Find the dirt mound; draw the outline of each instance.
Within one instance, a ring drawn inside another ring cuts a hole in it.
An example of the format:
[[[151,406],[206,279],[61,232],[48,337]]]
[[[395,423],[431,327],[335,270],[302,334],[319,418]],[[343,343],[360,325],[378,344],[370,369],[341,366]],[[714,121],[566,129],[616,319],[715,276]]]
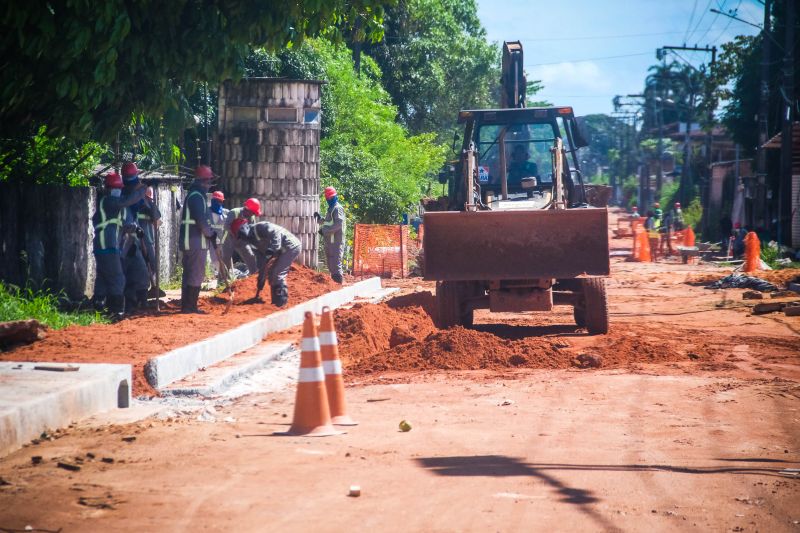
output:
[[[781,288],[785,288],[789,282],[800,282],[800,269],[794,268],[787,268],[785,269],[766,271],[758,271],[746,274],[748,275],[759,278],[767,281]],[[701,285],[708,285],[730,275],[730,271],[723,273],[710,273],[690,275],[686,280],[687,284],[696,286]]]
[[[340,355],[345,362],[359,359],[369,355],[424,338],[436,329],[430,316],[422,307],[414,305],[405,305],[414,303],[414,299],[406,299],[402,296],[380,304],[358,304],[349,309],[338,310],[335,314],[335,325],[340,345]]]
[[[198,306],[209,314],[203,315],[184,315],[179,312],[179,303],[164,309],[159,313],[148,311],[112,325],[71,326],[58,331],[51,331],[45,340],[0,353],[0,360],[93,363],[120,363],[133,365],[134,396],[157,394],[144,379],[143,368],[148,359],[176,348],[211,336],[274,312],[278,309],[269,303],[269,288],[262,294],[267,303],[245,304],[246,299],[254,297],[257,277],[252,276],[236,282],[235,303],[228,314],[222,315],[228,300],[227,292],[218,296],[202,298]],[[288,275],[289,295],[289,307],[339,288],[329,277],[301,265],[293,265]]]

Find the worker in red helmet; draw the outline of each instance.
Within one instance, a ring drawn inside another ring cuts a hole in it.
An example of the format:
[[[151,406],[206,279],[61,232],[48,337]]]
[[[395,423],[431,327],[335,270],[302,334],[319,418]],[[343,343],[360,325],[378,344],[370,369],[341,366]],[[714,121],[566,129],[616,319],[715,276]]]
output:
[[[211,267],[215,274],[219,285],[232,281],[224,277],[223,270],[227,270],[229,274],[232,270],[231,258],[233,247],[233,240],[226,228],[226,222],[229,210],[224,207],[225,197],[222,191],[217,190],[212,193],[210,206],[209,210],[210,214],[210,222],[211,226],[217,234],[218,238],[217,247],[213,247],[209,250],[210,255]],[[220,262],[224,263],[227,269],[223,269],[219,267]]]
[[[641,216],[639,212],[638,213],[638,208],[635,204],[634,206],[632,206],[631,218],[637,219]]]
[[[319,231],[322,236],[328,269],[333,280],[337,283],[343,283],[342,261],[344,252],[345,214],[344,210],[338,199],[338,195],[335,187],[325,187],[324,194],[328,207],[324,219],[318,212],[314,213],[315,219],[320,225]]]
[[[154,278],[148,265],[148,252],[145,231],[140,219],[140,212],[148,211],[146,199],[138,194],[138,190],[143,190],[146,197],[146,187],[140,180],[138,167],[132,162],[125,162],[122,167],[123,190],[122,195],[124,199],[136,194],[139,200],[129,206],[125,213],[121,251],[122,263],[126,281],[125,292],[126,311],[131,312],[146,305],[148,290]]]
[[[202,283],[204,279],[209,247],[217,237],[216,233],[209,223],[209,217],[207,201],[207,194],[212,184],[214,176],[211,168],[205,165],[199,165],[195,171],[195,178],[188,190],[181,215],[179,239],[179,247],[182,252],[183,273],[181,298],[182,312],[187,313],[204,313],[198,309],[197,303]]]
[[[236,208],[229,210],[226,220],[226,229],[230,232],[231,225],[238,219],[242,219],[252,226],[257,222],[257,217],[262,215],[261,205],[259,200],[255,198],[248,198],[241,207]],[[249,273],[252,274],[258,270],[258,263],[252,246],[245,240],[237,239],[232,242],[232,249],[228,251],[232,255],[234,250],[238,255],[240,260],[244,262]],[[231,261],[229,256],[225,257],[228,265]]]
[[[258,263],[258,270],[257,291],[251,302],[261,302],[260,293],[269,278],[271,293],[271,303],[278,307],[284,306],[288,301],[288,287],[286,281],[286,277],[293,261],[299,256],[301,249],[301,244],[298,238],[281,226],[265,221],[250,225],[244,218],[238,218],[232,223],[231,233],[237,241],[247,242],[253,247]]]
[[[123,179],[117,172],[113,171],[106,175],[104,179],[105,191],[99,201],[92,220],[94,229],[93,252],[96,263],[96,273],[93,298],[94,305],[99,309],[105,309],[115,321],[123,318],[125,307],[124,291],[126,282],[121,259],[121,239],[127,208],[140,200],[146,192],[141,187],[128,196],[122,197]]]

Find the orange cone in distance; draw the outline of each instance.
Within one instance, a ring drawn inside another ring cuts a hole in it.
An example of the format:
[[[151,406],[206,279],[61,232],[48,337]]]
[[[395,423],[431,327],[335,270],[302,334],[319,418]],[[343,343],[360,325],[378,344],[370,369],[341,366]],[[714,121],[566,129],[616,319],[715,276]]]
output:
[[[646,230],[639,233],[639,262],[652,262],[651,253],[649,233]]]
[[[327,436],[341,433],[332,426],[325,384],[325,379],[321,361],[320,348],[316,327],[312,313],[306,312],[303,327],[303,334],[301,342],[301,358],[294,413],[293,422],[288,434],[293,435],[316,436]]]
[[[751,231],[746,234],[744,238],[745,252],[745,260],[743,268],[743,272],[752,272],[760,270],[760,254],[761,252],[760,241],[756,233]]]
[[[631,261],[639,261],[639,255],[638,257],[639,251],[637,245],[639,239],[638,234],[640,230],[639,228],[634,226],[632,230],[632,244]]]
[[[684,246],[691,247],[695,247],[696,238],[695,234],[691,226],[688,226],[685,231],[684,236]]]
[[[323,306],[319,335],[328,402],[333,424],[346,426],[357,425],[346,413],[346,405],[342,372],[342,366],[338,350],[338,343],[334,325],[333,314],[330,308]]]

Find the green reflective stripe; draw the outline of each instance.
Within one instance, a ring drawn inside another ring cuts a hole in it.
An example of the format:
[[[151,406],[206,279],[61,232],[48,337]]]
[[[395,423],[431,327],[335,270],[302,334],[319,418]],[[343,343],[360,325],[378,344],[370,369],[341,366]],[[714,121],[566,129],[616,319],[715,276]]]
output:
[[[137,217],[139,220],[152,220],[152,218],[150,215],[143,213],[139,213],[138,212]]]
[[[99,231],[100,249],[106,249],[105,230],[106,226],[113,224],[117,226],[116,232],[118,241],[119,237],[119,232],[122,225],[122,219],[119,215],[115,218],[111,219],[107,219],[104,207],[104,202],[106,198],[105,197],[101,199],[98,207],[100,214],[100,222],[95,227],[95,232]]]
[[[196,222],[191,219],[190,212],[188,205],[189,199],[193,195],[199,195],[205,199],[204,195],[198,191],[193,191],[185,198],[185,214],[184,219],[180,224],[186,225],[184,239],[184,250],[190,250],[190,241],[189,232],[191,224],[196,224]],[[201,249],[207,249],[207,244],[205,236],[201,233]]]

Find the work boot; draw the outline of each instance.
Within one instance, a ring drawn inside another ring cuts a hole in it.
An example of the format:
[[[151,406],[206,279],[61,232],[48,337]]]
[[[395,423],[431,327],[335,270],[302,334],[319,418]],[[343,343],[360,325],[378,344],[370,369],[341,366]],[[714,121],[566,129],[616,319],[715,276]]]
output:
[[[206,314],[206,312],[198,309],[197,303],[199,295],[201,288],[189,286],[190,287],[186,287],[187,298],[186,299],[185,306],[181,311],[185,313],[202,314]],[[182,301],[183,304],[183,298]]]
[[[148,307],[148,296],[147,298],[148,290],[142,290],[136,291],[137,305],[139,309],[144,309]]]
[[[284,284],[279,284],[271,286],[271,303],[277,307],[281,307],[285,305],[288,301],[288,287]]]
[[[332,280],[336,283],[341,285],[343,282],[343,277],[341,273],[332,273],[331,276]]]
[[[107,296],[108,315],[112,322],[114,323],[118,322],[124,318],[125,299],[123,295]]]
[[[185,313],[189,312],[188,304],[190,297],[190,292],[191,292],[189,287],[185,285],[181,287],[181,313]]]

